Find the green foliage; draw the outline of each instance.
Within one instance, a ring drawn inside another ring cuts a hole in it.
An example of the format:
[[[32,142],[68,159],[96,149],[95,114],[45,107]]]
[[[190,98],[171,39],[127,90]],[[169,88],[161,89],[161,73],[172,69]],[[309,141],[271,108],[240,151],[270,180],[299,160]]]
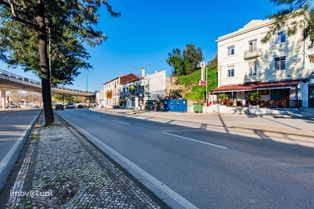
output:
[[[183,50],[177,48],[172,50],[168,55],[167,63],[174,69],[174,75],[180,76],[181,75],[188,75],[197,70],[199,62],[203,61],[203,54],[201,49],[196,47],[194,44],[187,44],[185,49],[182,51]]]
[[[10,1],[0,0],[0,59],[9,65],[15,67],[19,65],[26,71],[32,71],[40,76],[40,64],[38,48],[39,31],[47,35],[48,42],[51,42],[46,46],[50,56],[51,64],[52,83],[56,85],[59,84],[71,84],[73,80],[79,73],[79,69],[88,69],[92,66],[88,63],[89,55],[85,48],[84,42],[94,47],[99,44],[107,38],[104,34],[96,29],[99,17],[99,9],[101,5],[105,5],[110,14],[115,17],[120,15],[114,12],[106,0],[57,0],[41,1],[29,0],[11,1],[12,5],[9,4]],[[38,19],[39,13],[43,11],[45,19],[45,27],[42,27]]]
[[[275,21],[271,28],[271,29],[263,39],[262,42],[266,42],[278,31],[285,25],[288,18],[293,18],[299,16],[305,16],[305,29],[303,26],[304,22],[293,22],[287,26],[287,35],[291,35],[295,34],[298,29],[302,28],[304,36],[304,38],[310,38],[312,46],[314,42],[314,9],[312,5],[312,1],[306,0],[269,0],[278,6],[280,6],[280,10],[276,13],[271,16]]]
[[[227,95],[223,93],[221,94],[219,94],[218,97],[219,101],[224,101],[229,99],[228,95]]]
[[[248,92],[248,97],[247,98],[250,103],[254,103],[261,99],[261,95],[257,92],[250,92],[249,94]]]
[[[201,77],[201,70],[198,70],[189,75],[178,76],[178,83],[181,85],[187,85],[194,84],[198,83]]]
[[[200,86],[198,85],[201,77],[201,70],[196,70],[196,71],[190,74],[191,75],[178,76],[178,83],[185,86],[184,98],[195,101],[202,100],[204,99],[205,91],[206,91],[206,87]],[[208,65],[209,66],[206,66],[207,69],[208,91],[210,91],[218,86],[218,72],[216,67],[212,67]]]
[[[185,98],[189,100],[196,101],[200,101],[204,100],[205,96],[205,87],[196,85],[194,86],[192,86],[191,90],[184,95]]]

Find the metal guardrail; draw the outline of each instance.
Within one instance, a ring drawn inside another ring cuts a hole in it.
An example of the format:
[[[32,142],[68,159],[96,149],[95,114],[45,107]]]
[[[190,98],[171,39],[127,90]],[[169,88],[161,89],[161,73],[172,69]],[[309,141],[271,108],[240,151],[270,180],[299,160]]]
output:
[[[24,77],[10,72],[5,70],[0,69],[0,75],[13,79],[24,82],[28,84],[38,85],[40,89],[41,87],[41,82]],[[75,92],[81,93],[94,94],[96,93],[94,92],[85,91],[73,89],[62,87],[54,87],[52,88],[63,90]]]
[[[24,82],[33,84],[37,85],[41,85],[41,82],[37,81],[27,78],[20,76],[16,74],[12,73],[11,72],[0,69],[0,75],[3,75],[7,77],[15,79],[20,81],[24,81]]]

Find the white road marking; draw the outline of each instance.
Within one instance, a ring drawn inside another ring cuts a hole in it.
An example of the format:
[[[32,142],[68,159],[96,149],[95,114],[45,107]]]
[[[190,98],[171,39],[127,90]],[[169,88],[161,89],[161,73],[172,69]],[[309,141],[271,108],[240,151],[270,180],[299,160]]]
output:
[[[8,116],[4,117],[1,119],[4,120],[8,118]]]
[[[223,149],[227,149],[227,147],[221,146],[216,144],[205,142],[198,140],[187,137],[182,136],[174,134],[173,134],[166,132],[161,132],[166,135],[172,136],[183,139],[195,142],[207,145],[212,146]]]
[[[114,122],[122,124],[129,125],[129,123],[116,120],[111,120]]]

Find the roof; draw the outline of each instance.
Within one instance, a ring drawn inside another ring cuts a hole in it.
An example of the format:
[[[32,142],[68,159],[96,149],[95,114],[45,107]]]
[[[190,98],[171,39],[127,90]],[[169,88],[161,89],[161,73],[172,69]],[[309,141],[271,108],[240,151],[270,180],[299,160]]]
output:
[[[259,20],[252,20],[249,22],[243,27],[238,30],[233,32],[219,37],[217,41],[216,39],[216,42],[220,42],[239,35],[265,27],[268,27],[275,23],[276,20],[272,18],[267,18],[269,19]],[[299,15],[295,16],[294,13],[292,13],[286,18],[291,19],[298,17],[306,18],[306,17],[302,15],[298,16]],[[294,19],[293,22],[295,22]],[[300,20],[295,20],[298,21]],[[308,14],[307,12],[306,14]]]
[[[116,77],[104,83],[104,85],[109,83],[115,80],[119,79],[119,77]]]
[[[120,84],[124,85],[125,84],[135,81],[139,80],[139,77],[133,74],[134,73],[129,73],[131,74],[124,75],[117,77],[114,78],[104,83],[104,85],[109,83],[115,80],[120,79]]]
[[[214,89],[213,92],[221,92],[240,91],[250,91],[262,89],[269,88],[269,89],[277,87],[289,87],[297,85],[302,81],[300,80],[289,80],[287,81],[268,82],[257,82],[245,84],[233,85],[229,85],[221,86],[217,88]]]
[[[140,78],[132,73],[125,75],[120,77],[120,84],[123,85],[124,85],[128,83],[139,80],[139,79]]]
[[[218,42],[234,37],[248,32],[251,31],[265,27],[267,27],[275,22],[271,19],[266,19],[264,20],[252,20],[243,27],[238,30],[233,32],[219,37],[217,41]]]

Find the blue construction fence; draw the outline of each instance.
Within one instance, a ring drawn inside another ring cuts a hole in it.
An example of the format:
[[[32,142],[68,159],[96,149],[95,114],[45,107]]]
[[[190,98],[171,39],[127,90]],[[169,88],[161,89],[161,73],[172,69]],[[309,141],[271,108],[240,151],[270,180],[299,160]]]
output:
[[[188,110],[188,105],[187,100],[183,99],[173,99],[169,100],[164,100],[164,109],[165,111],[178,112],[187,112]]]

